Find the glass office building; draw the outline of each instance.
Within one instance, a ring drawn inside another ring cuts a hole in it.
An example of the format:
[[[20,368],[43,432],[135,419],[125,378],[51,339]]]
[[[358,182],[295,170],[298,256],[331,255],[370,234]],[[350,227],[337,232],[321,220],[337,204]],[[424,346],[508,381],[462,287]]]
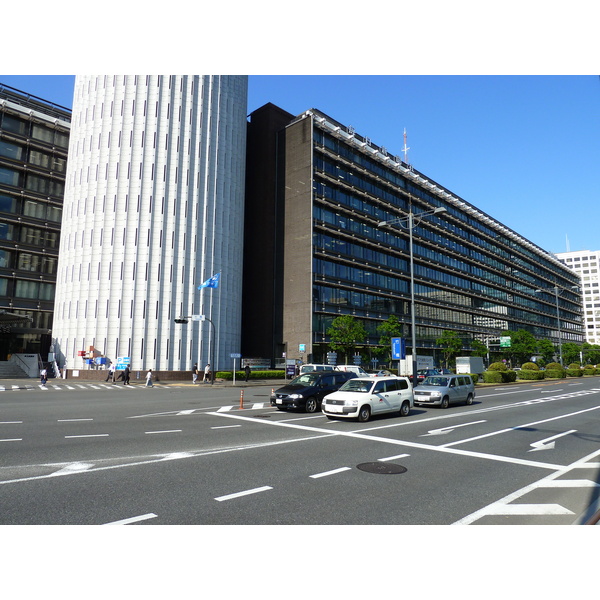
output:
[[[296,358],[306,361],[325,362],[330,339],[327,331],[335,317],[348,313],[361,320],[368,333],[368,340],[358,348],[366,361],[381,339],[377,327],[394,314],[404,325],[407,350],[411,354],[411,290],[409,233],[406,221],[381,228],[380,223],[414,214],[413,241],[414,281],[417,354],[434,355],[438,364],[442,358],[435,341],[446,329],[459,333],[466,353],[476,339],[496,348],[501,331],[523,329],[553,342],[583,341],[579,278],[555,257],[357,133],[314,108],[296,117],[269,103],[251,114],[248,131],[247,208],[247,216],[243,341],[244,355]],[[557,310],[554,288],[559,289]],[[438,207],[445,212],[429,214]]]
[[[0,326],[0,360],[6,360],[9,354],[24,352],[40,354],[45,361],[50,346],[61,221],[71,117],[70,110],[0,83],[0,312],[6,315],[17,315],[20,319],[11,318],[10,324]]]

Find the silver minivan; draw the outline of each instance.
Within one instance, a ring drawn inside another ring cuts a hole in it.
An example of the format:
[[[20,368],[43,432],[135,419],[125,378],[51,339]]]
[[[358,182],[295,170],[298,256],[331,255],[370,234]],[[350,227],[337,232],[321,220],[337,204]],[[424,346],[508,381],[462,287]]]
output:
[[[415,405],[421,404],[428,405],[436,405],[446,409],[452,403],[456,403],[463,402],[468,405],[472,405],[475,395],[475,387],[471,377],[468,375],[435,375],[426,377],[424,381],[415,388],[414,393],[414,401]]]

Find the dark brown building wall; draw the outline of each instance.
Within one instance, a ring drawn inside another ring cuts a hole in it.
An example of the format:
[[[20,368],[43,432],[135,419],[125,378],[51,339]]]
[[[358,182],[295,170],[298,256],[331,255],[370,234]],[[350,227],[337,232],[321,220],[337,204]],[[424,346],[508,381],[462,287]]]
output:
[[[284,272],[283,304],[285,308],[283,322],[283,340],[287,345],[287,358],[302,358],[305,362],[312,352],[312,216],[313,183],[312,176],[312,117],[305,117],[287,128],[285,134],[286,161],[285,170],[285,214],[284,237]],[[304,344],[306,348],[305,353],[300,353],[299,344]]]

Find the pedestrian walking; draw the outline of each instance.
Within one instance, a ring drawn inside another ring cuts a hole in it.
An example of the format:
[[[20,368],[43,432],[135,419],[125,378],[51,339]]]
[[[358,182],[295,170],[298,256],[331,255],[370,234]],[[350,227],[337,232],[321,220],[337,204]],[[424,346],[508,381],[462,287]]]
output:
[[[40,376],[41,382],[42,385],[46,385],[47,381],[47,370],[44,368],[42,368],[40,372]]]
[[[198,367],[197,363],[195,363],[192,370],[193,383],[195,384],[197,383],[198,375]]]
[[[248,382],[250,377],[251,371],[251,369],[249,365],[246,365],[244,371],[245,369],[245,381]]]
[[[111,363],[106,380],[106,382],[111,381],[114,383],[115,379],[115,377],[116,367],[114,363]]]
[[[126,365],[123,375],[123,384],[126,385],[130,385],[130,370],[129,365]]]
[[[152,369],[149,369],[149,370],[146,375],[146,382],[145,386],[148,387],[153,387],[152,378]]]
[[[204,373],[204,377],[203,382],[211,381],[210,380],[210,364],[208,364],[205,366]]]

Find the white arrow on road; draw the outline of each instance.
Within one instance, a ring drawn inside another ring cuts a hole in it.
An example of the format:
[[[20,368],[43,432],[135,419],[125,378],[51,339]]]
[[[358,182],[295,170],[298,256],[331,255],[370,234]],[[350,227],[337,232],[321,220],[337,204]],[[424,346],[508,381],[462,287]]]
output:
[[[554,440],[572,433],[576,432],[578,430],[571,430],[566,432],[535,442],[529,445],[533,448],[528,452],[543,450],[553,449],[555,446]]]
[[[485,420],[482,420],[474,422],[466,423],[449,427],[432,430],[428,431],[428,433],[419,437],[423,437],[433,435],[442,435],[450,432],[457,428],[475,424],[484,423],[487,421]]]

